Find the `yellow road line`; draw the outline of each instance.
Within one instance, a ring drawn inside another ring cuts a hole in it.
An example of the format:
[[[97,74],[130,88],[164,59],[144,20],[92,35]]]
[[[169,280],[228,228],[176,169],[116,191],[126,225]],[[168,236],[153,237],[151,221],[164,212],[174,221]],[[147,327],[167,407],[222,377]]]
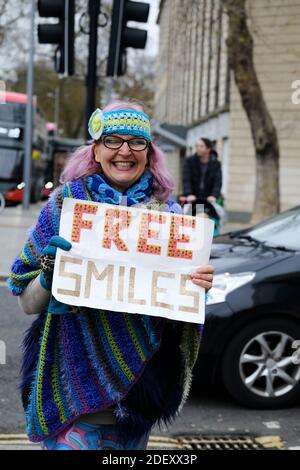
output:
[[[151,448],[154,449],[160,449],[158,448],[167,449],[182,449],[182,445],[176,444],[169,444],[157,442],[155,443],[148,443],[147,449],[148,447],[149,451]]]
[[[158,441],[161,442],[176,443],[174,444],[178,443],[178,439],[170,438],[172,437],[156,436],[150,436],[149,441],[154,441],[154,442]]]
[[[150,441],[170,442],[172,442],[177,443],[177,439],[165,437],[163,436],[150,436]],[[27,435],[25,434],[0,434],[0,439],[5,438],[27,438]]]
[[[22,445],[20,444],[27,445],[37,445],[37,443],[29,442],[31,441],[17,440],[1,440],[0,438],[0,445]]]
[[[162,436],[150,436],[148,444],[148,449],[154,448],[181,449],[188,446],[188,444],[192,444],[193,440],[187,441],[189,440],[179,439],[179,440],[175,438]],[[40,444],[29,441],[26,434],[0,434],[0,445],[7,445],[5,446],[23,444],[21,445],[35,446]],[[256,443],[262,445],[265,449],[269,448],[284,449],[285,442],[280,438],[282,437],[274,435],[275,436],[262,436],[249,439],[251,440],[254,445]],[[202,444],[221,444],[216,437],[213,439],[208,440],[206,435],[206,439],[199,436]],[[196,439],[195,441],[196,445],[198,442]]]
[[[264,436],[255,438],[255,441],[262,445],[263,445],[264,448],[272,448],[283,449],[284,447],[284,443],[280,437],[281,436],[274,436]]]
[[[31,445],[39,444],[28,440],[26,434],[0,434],[0,444],[4,443],[7,444],[12,444],[19,443]],[[166,437],[154,436],[150,436],[149,440],[149,444],[156,445],[169,445],[169,446],[178,444],[178,440]]]

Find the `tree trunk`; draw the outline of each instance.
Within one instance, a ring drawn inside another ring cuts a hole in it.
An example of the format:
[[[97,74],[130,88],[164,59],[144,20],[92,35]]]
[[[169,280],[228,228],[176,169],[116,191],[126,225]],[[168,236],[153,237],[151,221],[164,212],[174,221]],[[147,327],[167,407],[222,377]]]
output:
[[[249,30],[247,23],[246,0],[222,0],[229,20],[229,29],[227,43],[229,66],[233,73],[241,98],[243,107],[247,115],[250,124],[256,155],[256,186],[254,208],[251,222],[255,223],[280,211],[279,183],[279,148],[276,129],[266,105],[260,84],[257,77],[253,57],[253,39]]]

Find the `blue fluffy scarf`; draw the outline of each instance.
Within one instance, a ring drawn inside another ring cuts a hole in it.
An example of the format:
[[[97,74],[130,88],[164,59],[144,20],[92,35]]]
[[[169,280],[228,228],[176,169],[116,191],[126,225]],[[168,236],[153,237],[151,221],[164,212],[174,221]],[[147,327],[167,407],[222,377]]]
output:
[[[119,205],[126,201],[127,205],[130,206],[149,200],[153,192],[153,176],[149,171],[145,171],[138,181],[128,188],[123,192],[120,192],[115,189],[109,184],[108,180],[104,174],[94,174],[85,178],[86,184],[93,199],[98,202],[102,202]]]

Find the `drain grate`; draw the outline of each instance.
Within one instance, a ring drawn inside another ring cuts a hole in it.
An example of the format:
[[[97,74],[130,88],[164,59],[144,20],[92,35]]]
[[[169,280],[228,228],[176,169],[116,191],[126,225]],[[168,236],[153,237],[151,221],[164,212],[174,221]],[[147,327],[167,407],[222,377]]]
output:
[[[264,436],[234,435],[176,435],[178,436],[166,437],[162,437],[158,436],[150,438],[148,449],[155,448],[197,450],[250,450],[279,449],[284,449],[284,444],[279,436]]]
[[[252,437],[248,436],[239,436],[225,435],[223,436],[177,436],[178,440],[180,443],[183,449],[215,450],[258,450],[264,448],[261,444],[257,443]]]

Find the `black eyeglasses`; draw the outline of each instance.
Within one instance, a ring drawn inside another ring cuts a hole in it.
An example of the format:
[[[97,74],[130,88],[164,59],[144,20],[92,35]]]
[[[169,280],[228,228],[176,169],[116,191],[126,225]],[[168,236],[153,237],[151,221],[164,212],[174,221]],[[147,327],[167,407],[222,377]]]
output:
[[[125,141],[126,142],[131,150],[136,151],[141,151],[145,150],[148,146],[149,144],[147,140],[143,138],[136,137],[136,138],[129,139],[127,140],[120,137],[114,136],[102,136],[101,140],[105,146],[106,147],[110,149],[116,150],[122,147]]]

